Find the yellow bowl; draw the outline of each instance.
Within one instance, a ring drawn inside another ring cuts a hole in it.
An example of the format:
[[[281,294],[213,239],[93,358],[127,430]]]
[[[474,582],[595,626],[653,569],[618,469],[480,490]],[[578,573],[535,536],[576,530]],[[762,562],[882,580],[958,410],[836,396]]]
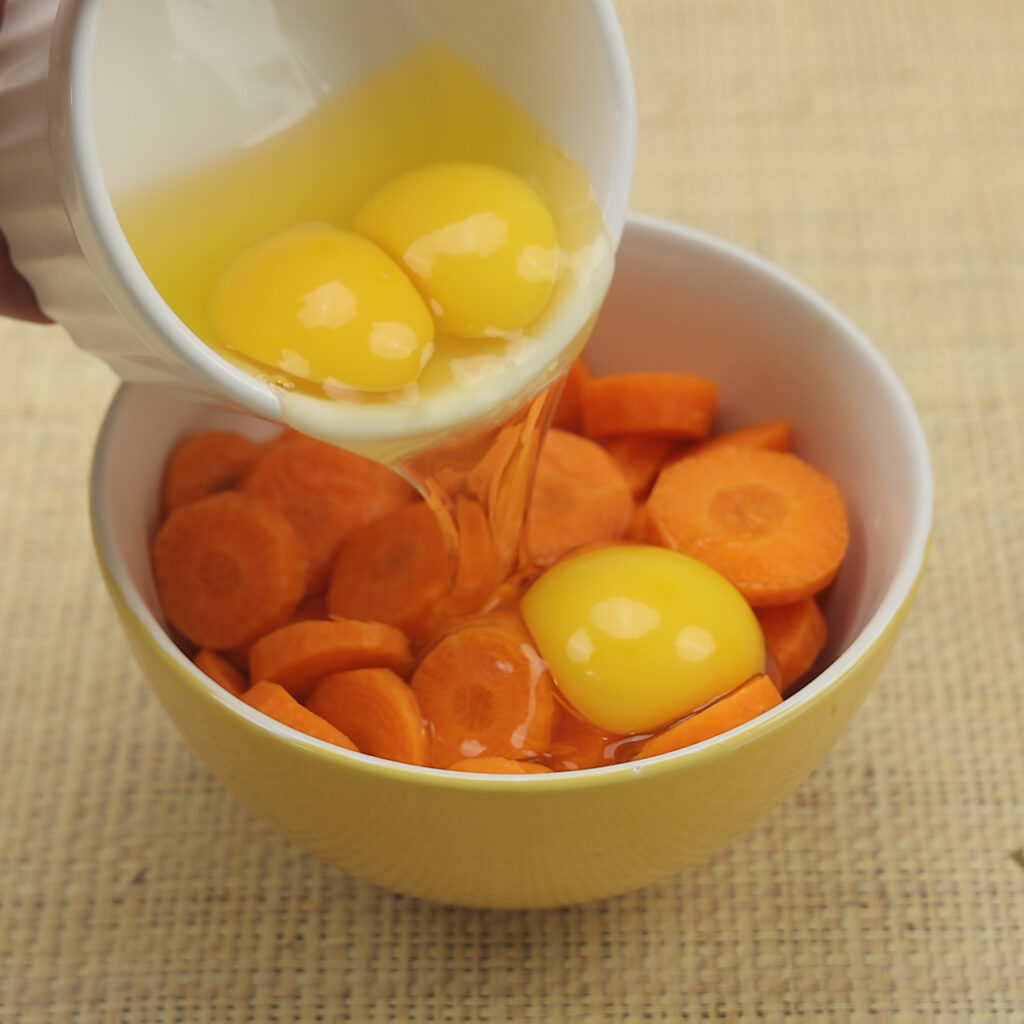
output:
[[[136,657],[169,716],[211,769],[266,821],[309,852],[363,879],[418,897],[466,905],[518,907],[570,904],[638,887],[697,863],[757,821],[808,775],[846,726],[874,683],[899,631],[923,570],[931,530],[932,480],[926,443],[914,409],[900,383],[873,346],[849,321],[803,285],[756,257],[708,236],[654,219],[632,217],[623,238],[614,283],[586,356],[596,373],[659,368],[707,374],[721,385],[721,428],[784,415],[792,418],[796,450],[836,478],[848,502],[852,537],[849,555],[824,605],[830,628],[826,669],[798,693],[753,723],[681,751],[640,762],[574,773],[510,777],[470,775],[406,766],[340,750],[272,722],[213,684],[178,651],[163,628],[149,567],[148,544],[156,525],[160,472],[167,453],[180,438],[205,427],[230,428],[260,436],[273,429],[250,416],[173,397],[157,386],[123,385],[112,403],[97,443],[90,496],[94,533],[102,572]]]

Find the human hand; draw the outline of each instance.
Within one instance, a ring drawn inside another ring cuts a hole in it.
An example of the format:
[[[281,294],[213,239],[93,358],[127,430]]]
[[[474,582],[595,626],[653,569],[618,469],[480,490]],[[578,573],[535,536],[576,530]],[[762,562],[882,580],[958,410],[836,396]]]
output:
[[[41,309],[29,284],[16,269],[10,259],[6,238],[0,232],[0,316],[40,323],[48,323],[52,322]]]
[[[16,269],[11,261],[7,241],[0,231],[0,315],[40,323],[48,323],[52,321],[42,311],[29,284]],[[5,0],[0,0],[0,26],[2,26]]]

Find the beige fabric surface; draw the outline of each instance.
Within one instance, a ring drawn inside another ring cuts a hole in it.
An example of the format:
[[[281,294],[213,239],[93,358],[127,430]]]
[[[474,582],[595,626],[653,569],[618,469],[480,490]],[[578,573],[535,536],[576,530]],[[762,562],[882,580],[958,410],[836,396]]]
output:
[[[895,654],[867,705],[818,771],[766,821],[701,867],[643,891],[591,905],[535,913],[469,911],[430,905],[375,889],[307,858],[252,817],[207,772],[166,721],[130,658],[92,560],[85,496],[90,448],[114,379],[59,332],[0,320],[0,1020],[10,1022],[518,1021],[589,1022],[696,1020],[1024,1020],[1024,868],[1011,855],[1024,845],[1024,4],[1016,0],[620,0],[637,83],[641,127],[633,208],[678,218],[752,248],[794,272],[846,310],[875,340],[911,391],[930,437],[937,482],[936,534],[929,572]]]

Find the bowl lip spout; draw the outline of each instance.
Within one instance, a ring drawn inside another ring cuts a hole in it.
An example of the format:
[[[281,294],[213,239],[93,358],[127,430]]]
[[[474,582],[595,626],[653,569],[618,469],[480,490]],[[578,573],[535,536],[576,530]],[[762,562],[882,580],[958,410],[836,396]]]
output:
[[[396,763],[345,750],[296,732],[269,719],[231,695],[201,673],[175,645],[147,605],[130,572],[114,533],[106,502],[114,439],[120,427],[121,412],[131,397],[153,385],[122,383],[110,404],[97,437],[91,470],[89,503],[96,551],[118,610],[135,620],[136,630],[185,684],[205,693],[208,698],[221,702],[256,728],[306,748],[312,756],[331,759],[357,770],[432,787],[485,789],[503,791],[537,787],[557,789],[608,785],[686,765],[695,767],[772,731],[840,684],[867,659],[885,653],[915,595],[926,565],[932,530],[934,486],[926,436],[911,399],[895,372],[863,332],[827,301],[784,270],[737,245],[704,232],[649,215],[630,214],[624,238],[627,245],[637,242],[702,250],[764,276],[818,312],[842,333],[844,344],[852,346],[870,366],[897,413],[912,468],[910,526],[898,566],[874,612],[847,648],[812,681],[772,710],[743,726],[683,749],[643,760],[579,771],[511,776],[461,773]]]

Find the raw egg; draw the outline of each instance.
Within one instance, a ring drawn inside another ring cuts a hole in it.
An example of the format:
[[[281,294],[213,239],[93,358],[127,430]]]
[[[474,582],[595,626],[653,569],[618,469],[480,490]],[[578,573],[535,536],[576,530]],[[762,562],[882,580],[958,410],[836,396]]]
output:
[[[377,392],[398,390],[416,380],[431,353],[435,325],[424,303],[400,267],[375,244],[355,234],[319,224],[292,226],[244,250],[227,268],[213,295],[213,312],[221,342],[251,359],[307,381],[343,388]]]
[[[460,337],[481,338],[520,330],[534,321],[547,305],[561,269],[562,258],[554,221],[542,199],[521,177],[499,167],[467,162],[451,162],[423,166],[387,182],[367,200],[355,216],[355,229],[378,244],[403,266],[427,301],[441,330]]]
[[[555,565],[536,580],[521,600],[520,612],[563,697],[578,713],[599,727],[618,734],[645,733],[689,714],[765,670],[765,644],[754,613],[735,587],[716,571],[689,556],[654,546],[621,545],[585,552]]]

